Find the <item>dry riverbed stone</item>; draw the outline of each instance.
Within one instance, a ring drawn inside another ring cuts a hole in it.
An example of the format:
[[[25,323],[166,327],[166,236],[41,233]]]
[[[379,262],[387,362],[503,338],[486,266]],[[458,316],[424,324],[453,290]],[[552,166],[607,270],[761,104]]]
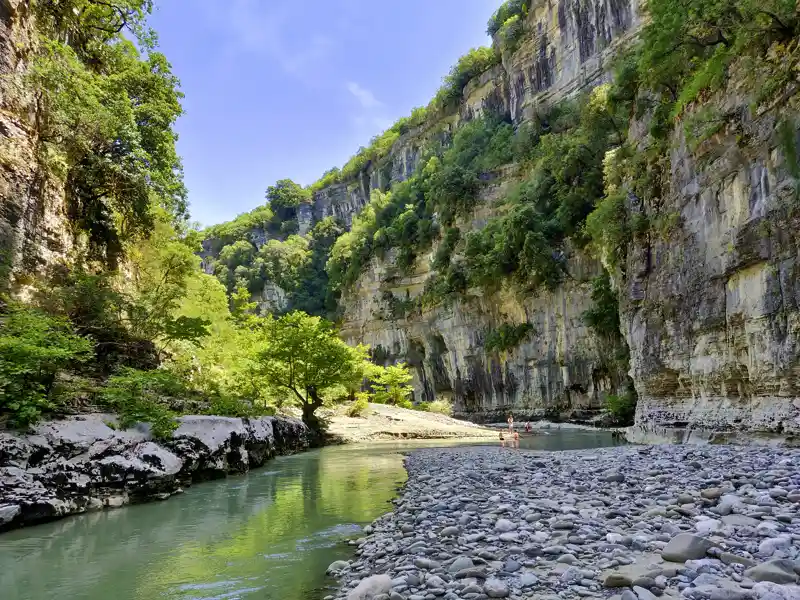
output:
[[[405,458],[409,477],[391,512],[373,521],[350,563],[331,565],[330,570],[341,582],[334,600],[484,600],[503,597],[513,600],[577,600],[595,598],[625,600],[800,600],[800,451],[794,449],[717,446],[621,447],[556,453],[519,451],[489,447],[419,450]]]

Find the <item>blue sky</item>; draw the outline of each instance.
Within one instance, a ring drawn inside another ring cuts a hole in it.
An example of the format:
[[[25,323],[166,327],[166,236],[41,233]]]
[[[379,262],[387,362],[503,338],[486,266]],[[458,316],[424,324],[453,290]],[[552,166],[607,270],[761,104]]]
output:
[[[159,32],[160,45],[181,81],[186,114],[178,121],[179,142],[193,219],[208,225],[228,220],[263,203],[265,188],[280,178],[290,178],[307,186],[332,166],[342,166],[355,151],[402,116],[430,100],[450,66],[471,47],[487,44],[486,22],[502,0],[159,0],[150,24]]]

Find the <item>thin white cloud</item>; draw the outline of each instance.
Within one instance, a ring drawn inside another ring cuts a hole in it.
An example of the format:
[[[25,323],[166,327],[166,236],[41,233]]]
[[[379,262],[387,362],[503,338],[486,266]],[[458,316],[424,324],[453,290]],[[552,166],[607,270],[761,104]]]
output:
[[[291,26],[297,21],[288,11],[289,4],[269,4],[256,0],[226,0],[224,5],[212,0],[204,0],[202,6],[210,22],[227,33],[229,40],[229,51],[254,53],[265,57],[275,62],[285,72],[309,83],[313,81],[314,75],[322,69],[334,45],[333,39],[321,34],[315,34],[308,37],[290,39],[286,32],[297,30]]]
[[[348,82],[346,86],[348,90],[359,102],[364,109],[371,109],[380,107],[382,104],[371,91],[361,86],[355,82]]]

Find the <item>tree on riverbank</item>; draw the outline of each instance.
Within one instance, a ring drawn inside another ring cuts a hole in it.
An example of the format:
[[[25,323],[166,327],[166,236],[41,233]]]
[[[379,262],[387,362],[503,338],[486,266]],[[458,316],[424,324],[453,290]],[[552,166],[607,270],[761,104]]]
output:
[[[288,393],[301,407],[304,422],[313,429],[319,431],[320,423],[315,413],[323,404],[323,393],[337,386],[353,389],[359,385],[364,376],[368,352],[366,346],[350,347],[338,337],[338,333],[331,323],[319,317],[313,317],[296,310],[278,319],[267,318],[264,323],[266,343],[258,353],[258,363],[263,376],[280,392]]]

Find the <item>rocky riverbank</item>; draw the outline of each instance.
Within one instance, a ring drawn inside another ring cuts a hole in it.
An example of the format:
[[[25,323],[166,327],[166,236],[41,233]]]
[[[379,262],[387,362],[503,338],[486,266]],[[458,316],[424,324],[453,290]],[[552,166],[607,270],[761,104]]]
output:
[[[153,440],[146,425],[125,431],[113,430],[114,416],[93,414],[42,423],[27,434],[0,431],[0,531],[52,520],[87,511],[168,498],[193,482],[223,477],[230,473],[241,473],[262,465],[275,455],[294,453],[309,446],[309,430],[297,419],[270,417],[247,419],[206,416],[180,417],[180,425],[171,440],[159,443]]]
[[[800,450],[722,446],[625,447],[574,452],[540,453],[485,447],[413,452],[406,460],[409,478],[395,509],[366,528],[354,561],[334,563],[329,570],[341,579],[341,590],[330,599],[365,600],[438,600],[614,598],[618,600],[653,600],[658,597],[694,600],[799,600],[800,591]]]

